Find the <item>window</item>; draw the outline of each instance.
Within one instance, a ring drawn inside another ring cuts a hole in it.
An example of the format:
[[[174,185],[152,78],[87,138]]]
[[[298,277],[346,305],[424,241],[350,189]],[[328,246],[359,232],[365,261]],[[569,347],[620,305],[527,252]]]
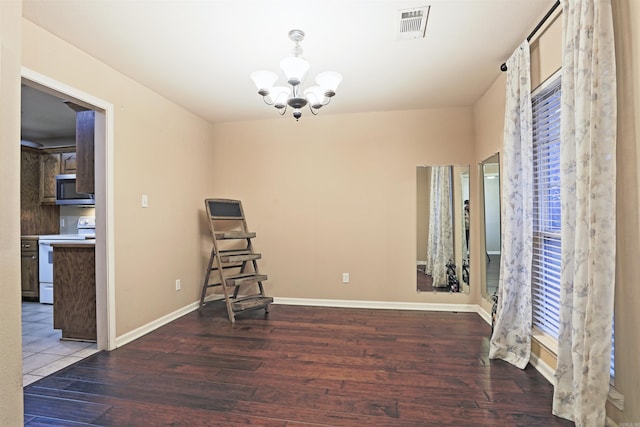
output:
[[[557,340],[559,325],[561,254],[561,215],[560,192],[560,102],[561,91],[560,76],[532,96],[534,185],[533,194],[533,250],[532,283],[533,325]]]
[[[561,86],[559,74],[538,91],[533,93],[532,100],[533,154],[534,187],[533,192],[533,249],[532,272],[532,325],[557,340],[559,331],[560,292],[561,274],[561,211],[560,188],[560,132]],[[610,376],[614,379],[614,337],[612,333],[612,348],[610,364]]]

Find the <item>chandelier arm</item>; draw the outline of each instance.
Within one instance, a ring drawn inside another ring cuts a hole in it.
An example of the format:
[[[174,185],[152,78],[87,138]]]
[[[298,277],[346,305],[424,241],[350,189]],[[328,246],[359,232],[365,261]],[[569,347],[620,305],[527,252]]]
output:
[[[278,113],[282,116],[286,113],[287,109],[287,104],[285,104],[285,107],[280,109],[279,109]]]
[[[309,104],[309,108],[311,112],[314,116],[319,114],[319,109],[315,109],[310,105],[312,104]]]
[[[267,101],[268,96],[267,98],[267,96],[263,96],[263,99],[264,103],[271,106],[275,104],[272,102]]]

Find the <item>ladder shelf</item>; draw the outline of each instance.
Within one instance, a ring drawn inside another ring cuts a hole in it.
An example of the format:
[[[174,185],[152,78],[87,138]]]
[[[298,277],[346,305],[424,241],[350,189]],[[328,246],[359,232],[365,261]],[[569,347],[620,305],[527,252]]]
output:
[[[221,286],[229,319],[233,324],[237,313],[252,310],[264,309],[265,313],[269,313],[269,305],[273,302],[273,298],[266,296],[262,282],[267,280],[267,275],[260,273],[257,260],[261,259],[261,254],[254,252],[253,248],[252,239],[256,237],[256,233],[248,231],[241,201],[237,200],[213,198],[205,200],[206,211],[208,215],[212,240],[212,247],[200,298],[200,310],[205,305],[208,289]],[[252,288],[249,294],[240,294],[241,286],[244,293]]]

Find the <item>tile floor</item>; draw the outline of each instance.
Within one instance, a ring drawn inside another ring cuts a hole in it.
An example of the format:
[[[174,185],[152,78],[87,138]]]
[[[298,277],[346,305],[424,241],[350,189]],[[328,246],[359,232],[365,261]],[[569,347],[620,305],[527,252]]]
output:
[[[68,341],[60,341],[61,331],[53,329],[53,305],[31,302],[22,302],[22,333],[23,355],[23,386],[30,384],[86,357],[97,352],[97,347],[95,343]]]

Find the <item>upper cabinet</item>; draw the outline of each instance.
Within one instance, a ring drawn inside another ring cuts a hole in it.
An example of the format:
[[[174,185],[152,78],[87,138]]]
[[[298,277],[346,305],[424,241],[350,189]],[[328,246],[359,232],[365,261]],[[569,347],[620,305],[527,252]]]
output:
[[[71,147],[42,150],[40,174],[41,179],[40,186],[40,202],[44,204],[55,204],[56,200],[55,176],[59,174],[76,174],[76,191],[80,193],[94,194],[94,146],[95,124],[95,111],[83,109],[84,108],[73,104],[72,108],[76,111],[76,147]]]
[[[55,204],[56,200],[56,184],[55,179],[58,174],[75,174],[77,170],[77,165],[75,147],[67,147],[65,148],[47,149],[42,151],[40,158],[40,202],[46,204]]]
[[[95,194],[94,177],[94,151],[95,129],[95,111],[92,110],[76,111],[76,143],[77,163],[78,165],[76,175],[76,191],[82,193]]]
[[[60,153],[56,153],[42,152],[40,159],[40,203],[49,203],[54,204],[56,199],[55,188],[55,176],[60,173]]]
[[[60,166],[61,174],[77,174],[77,169],[76,152],[65,152],[61,154],[61,162]]]
[[[21,235],[26,236],[30,235],[53,234],[59,234],[59,207],[51,203],[41,203],[40,193],[43,182],[41,178],[42,156],[47,155],[47,167],[52,167],[51,162],[55,165],[56,155],[49,157],[49,153],[45,153],[38,149],[22,146],[21,153],[20,203],[21,217],[20,225]]]

